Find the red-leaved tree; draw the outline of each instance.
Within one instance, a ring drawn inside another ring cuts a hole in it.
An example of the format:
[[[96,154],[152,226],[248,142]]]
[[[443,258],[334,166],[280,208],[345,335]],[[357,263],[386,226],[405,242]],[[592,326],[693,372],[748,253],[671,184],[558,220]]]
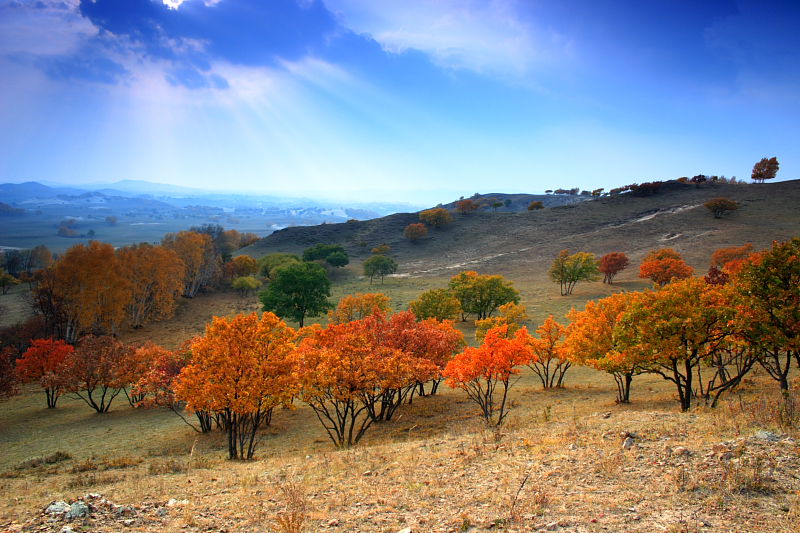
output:
[[[64,367],[64,374],[66,382],[65,388],[92,408],[98,413],[106,413],[115,397],[121,393],[125,383],[120,379],[121,369],[127,358],[129,348],[111,336],[97,336],[89,335],[82,338],[79,342],[76,349],[67,356]]]
[[[614,277],[628,266],[629,260],[626,254],[622,252],[612,252],[605,255],[600,258],[599,269],[604,275],[603,283],[612,284]]]
[[[65,363],[68,356],[75,350],[72,346],[61,340],[45,339],[32,340],[31,345],[17,362],[17,370],[20,380],[25,383],[39,382],[41,386],[45,391],[47,408],[56,408],[57,401],[64,389],[66,382]]]

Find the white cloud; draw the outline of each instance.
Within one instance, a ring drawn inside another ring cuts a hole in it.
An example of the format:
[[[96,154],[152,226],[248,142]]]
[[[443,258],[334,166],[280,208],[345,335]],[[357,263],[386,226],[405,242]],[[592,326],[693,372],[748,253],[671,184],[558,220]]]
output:
[[[0,55],[21,53],[39,55],[55,55],[68,54],[77,50],[85,40],[97,34],[97,28],[78,14],[74,3],[52,2],[45,2],[45,7],[38,8],[30,5],[13,2],[0,2]]]
[[[408,0],[396,3],[378,2],[371,0],[324,0],[329,9],[337,13],[343,25],[358,33],[368,34],[390,52],[399,53],[412,49],[427,53],[435,63],[448,68],[473,70],[482,73],[499,73],[519,76],[527,73],[536,66],[562,58],[569,53],[569,42],[555,31],[536,26],[517,0]]]

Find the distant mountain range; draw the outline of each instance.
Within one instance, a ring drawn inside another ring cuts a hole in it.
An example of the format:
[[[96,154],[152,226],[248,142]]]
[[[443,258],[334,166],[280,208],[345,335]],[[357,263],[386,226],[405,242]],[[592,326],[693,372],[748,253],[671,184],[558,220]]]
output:
[[[287,227],[372,219],[396,212],[416,210],[420,207],[397,203],[358,203],[346,204],[285,197],[236,193],[229,194],[143,181],[128,180],[107,184],[67,186],[34,182],[0,184],[0,214],[5,222],[0,227],[0,247],[29,248],[43,243],[59,252],[82,240],[96,238],[119,246],[138,242],[157,242],[167,233],[209,224],[218,224],[226,228],[263,235]],[[63,221],[70,221],[75,230],[70,239],[57,232]]]

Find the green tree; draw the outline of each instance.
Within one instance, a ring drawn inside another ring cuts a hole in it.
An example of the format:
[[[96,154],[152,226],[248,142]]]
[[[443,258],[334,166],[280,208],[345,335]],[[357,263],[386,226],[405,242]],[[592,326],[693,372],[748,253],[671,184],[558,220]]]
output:
[[[349,258],[343,246],[336,244],[323,244],[321,243],[304,250],[302,257],[303,261],[322,261],[333,267],[343,267],[349,263]]]
[[[439,320],[456,319],[461,312],[461,307],[458,298],[448,289],[439,288],[426,291],[420,294],[418,298],[410,303],[409,308],[419,320],[433,318]]]
[[[345,266],[349,263],[349,259],[348,255],[344,252],[337,251],[330,254],[326,259],[326,263],[334,267],[340,268]]]
[[[253,291],[259,288],[263,284],[259,280],[252,276],[241,276],[233,279],[231,283],[232,287],[239,292],[242,297],[245,297]]]
[[[284,253],[273,253],[264,256],[258,261],[259,269],[259,273],[266,278],[271,279],[273,278],[278,269],[293,264],[301,263],[300,257],[294,254]]]
[[[741,269],[734,277],[734,288],[736,295],[738,330],[745,340],[760,353],[759,364],[779,383],[782,390],[786,391],[790,387],[788,378],[793,360],[800,364],[800,236],[785,242],[774,242],[771,249],[748,258]]]
[[[327,298],[330,294],[330,283],[325,270],[322,266],[316,263],[299,263],[286,266],[277,270],[274,278],[260,294],[260,299],[263,305],[263,310],[273,312],[279,316],[297,321],[303,328],[305,317],[318,316],[332,307]]]
[[[374,277],[380,277],[382,285],[385,276],[396,272],[398,265],[394,260],[386,256],[380,255],[374,255],[368,259],[363,263],[364,275],[370,277],[370,285],[372,282]]]
[[[598,279],[600,274],[598,261],[596,259],[594,254],[585,252],[580,252],[570,255],[567,249],[561,251],[550,268],[549,275],[551,280],[560,284],[561,296],[571,295],[575,285],[580,281],[594,281]]]
[[[519,303],[519,292],[513,288],[512,283],[499,275],[481,275],[473,271],[464,271],[450,279],[449,285],[450,289],[459,301],[462,311],[462,319],[466,321],[466,314],[474,313],[479,321],[488,318],[501,306],[510,302]]]

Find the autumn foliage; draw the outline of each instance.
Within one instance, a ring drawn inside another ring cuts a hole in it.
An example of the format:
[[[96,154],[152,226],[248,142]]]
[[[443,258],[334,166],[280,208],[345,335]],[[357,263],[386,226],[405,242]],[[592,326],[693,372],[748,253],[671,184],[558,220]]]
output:
[[[65,370],[65,362],[74,350],[72,346],[61,340],[45,339],[32,340],[31,345],[16,363],[17,372],[20,380],[25,383],[38,382],[45,391],[48,408],[55,408],[59,397],[67,384],[67,376]]]
[[[182,261],[174,251],[161,246],[155,246],[144,243],[123,248],[117,252],[122,275],[126,280],[130,292],[125,308],[128,319],[134,328],[140,328],[147,322],[168,318],[174,314],[177,298],[181,293],[183,287],[184,265]]]
[[[412,242],[416,242],[428,235],[428,231],[425,225],[421,223],[414,223],[408,225],[404,230],[403,234],[405,238]]]
[[[420,221],[435,228],[438,228],[453,222],[453,217],[447,209],[440,207],[426,210],[419,213],[419,217]]]
[[[752,172],[751,177],[755,182],[762,183],[766,180],[775,178],[779,168],[779,163],[776,157],[770,158],[763,158],[754,165]]]
[[[524,306],[510,301],[509,303],[502,305],[498,308],[498,316],[476,321],[476,333],[475,331],[476,340],[481,341],[485,338],[486,333],[493,328],[504,325],[508,325],[507,334],[512,335],[521,328],[523,323],[527,321],[529,317]]]
[[[82,338],[74,351],[70,353],[66,359],[64,367],[64,375],[66,379],[66,389],[91,407],[98,413],[104,413],[108,411],[112,402],[122,391],[126,384],[122,373],[122,369],[127,361],[130,349],[117,340],[110,336],[97,336],[89,335]]]
[[[533,356],[528,364],[529,368],[538,376],[543,388],[547,389],[558,387],[562,387],[565,376],[572,364],[564,349],[564,341],[566,334],[566,328],[555,320],[551,314],[537,329],[535,337],[531,338],[529,342]]]
[[[377,311],[388,312],[390,309],[390,298],[384,294],[380,293],[358,293],[354,295],[347,295],[341,298],[338,303],[336,308],[328,312],[328,319],[329,323],[339,324],[363,319]]]
[[[462,215],[466,215],[478,209],[478,204],[474,201],[470,199],[465,199],[457,202],[455,208],[458,213]]]
[[[397,313],[388,317],[382,311],[377,311],[363,319],[340,324],[330,324],[327,328],[314,330],[302,341],[297,352],[297,373],[302,397],[312,408],[336,447],[346,447],[357,444],[372,423],[390,419],[403,402],[423,382],[440,379],[442,370],[463,341],[460,333],[455,330],[449,322],[424,321],[418,322],[411,312]]]
[[[488,330],[480,347],[468,347],[454,358],[446,367],[443,374],[449,387],[463,389],[470,399],[477,404],[487,425],[501,426],[508,413],[508,393],[515,382],[521,366],[530,363],[534,357],[530,345],[530,337],[525,328],[520,329],[511,337],[508,333],[508,324]]]
[[[738,203],[728,198],[715,198],[705,202],[703,205],[714,215],[714,218],[721,218],[727,212],[736,210],[740,207]]]
[[[631,384],[634,376],[644,371],[643,360],[634,357],[625,351],[615,337],[617,324],[623,314],[638,297],[639,293],[630,292],[628,293],[618,293],[596,301],[588,301],[583,311],[573,310],[567,315],[570,322],[563,348],[564,355],[572,362],[609,373],[614,379],[617,386],[617,403],[629,403]]]
[[[674,280],[690,278],[693,273],[693,268],[688,265],[683,259],[680,254],[669,248],[664,248],[651,251],[645,257],[640,267],[639,273],[639,277],[651,279],[655,284],[662,287]]]
[[[295,332],[272,313],[253,314],[238,315],[230,319],[215,317],[207,327],[204,335],[194,340],[191,345],[192,360],[183,368],[175,384],[175,398],[184,402],[189,410],[215,413],[222,418],[227,432],[229,459],[252,459],[256,446],[256,434],[259,428],[270,423],[274,407],[282,405],[288,406],[297,392],[290,355],[294,349]]]
[[[599,270],[604,276],[603,283],[612,284],[614,277],[628,266],[629,262],[627,255],[622,252],[612,252],[601,256],[599,263]]]
[[[163,246],[175,252],[184,265],[183,282],[183,296],[190,298],[194,297],[200,290],[212,283],[219,270],[220,260],[213,241],[211,235],[194,231],[184,231],[177,233],[170,233],[165,236],[162,241]]]

